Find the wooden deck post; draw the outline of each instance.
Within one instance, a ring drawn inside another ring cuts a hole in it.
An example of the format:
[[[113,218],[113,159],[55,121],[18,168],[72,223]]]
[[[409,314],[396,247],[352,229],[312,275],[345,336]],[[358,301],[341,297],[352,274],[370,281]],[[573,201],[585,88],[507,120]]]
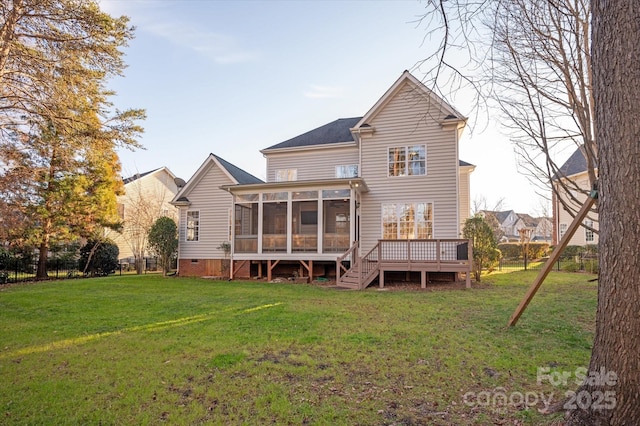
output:
[[[267,280],[270,281],[272,280],[272,271],[277,265],[280,261],[281,260],[277,260],[274,262],[271,261],[273,260],[268,260],[267,263]]]
[[[597,197],[597,192],[592,192],[583,205],[581,209],[577,214],[562,238],[560,242],[540,271],[524,298],[514,312],[511,317],[508,324],[510,326],[514,326],[532,299],[564,249],[581,224],[593,205]]]
[[[427,279],[427,272],[423,270],[421,272],[421,287],[422,289],[426,289]]]

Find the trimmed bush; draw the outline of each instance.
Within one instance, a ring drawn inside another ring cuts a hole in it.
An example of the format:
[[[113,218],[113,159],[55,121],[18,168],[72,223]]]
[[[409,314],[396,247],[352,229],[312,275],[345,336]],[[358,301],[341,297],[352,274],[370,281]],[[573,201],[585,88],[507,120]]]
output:
[[[118,266],[118,260],[119,250],[117,245],[110,240],[104,240],[100,241],[94,240],[89,240],[86,245],[81,248],[79,266],[80,271],[84,271],[91,276],[105,276],[114,273]]]

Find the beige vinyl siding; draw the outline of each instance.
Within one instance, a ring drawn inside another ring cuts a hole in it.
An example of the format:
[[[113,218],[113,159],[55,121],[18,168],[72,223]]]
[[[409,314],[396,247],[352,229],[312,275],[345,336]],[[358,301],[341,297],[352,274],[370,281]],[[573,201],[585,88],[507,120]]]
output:
[[[471,172],[469,166],[459,167],[459,208],[460,234],[462,234],[463,228],[466,221],[470,216],[471,207],[470,206],[470,174]]]
[[[585,228],[581,226],[575,233],[569,242],[569,245],[578,245],[582,246],[588,244],[598,244],[598,234],[594,234],[594,240],[589,242],[586,241]],[[572,222],[573,218],[570,213],[565,210],[562,205],[558,202],[557,212],[558,210],[558,231],[560,224],[567,224],[567,229]],[[571,177],[571,179],[578,183],[579,187],[587,191],[590,189],[588,174],[586,172]],[[592,212],[587,215],[587,220],[593,220],[595,229],[598,229],[598,214]],[[582,203],[583,203],[587,196],[583,194],[577,194],[576,197]],[[579,210],[583,204],[572,204],[575,210]],[[558,234],[558,241],[560,240],[560,236]]]
[[[133,257],[131,246],[126,234],[127,228],[127,221],[133,215],[138,215],[143,210],[148,210],[152,219],[157,219],[165,214],[177,221],[179,216],[177,210],[170,202],[177,192],[177,187],[172,176],[164,169],[159,170],[132,181],[125,185],[125,194],[118,197],[117,203],[124,205],[124,233],[112,231],[107,233],[107,237],[111,238],[118,246],[119,250],[119,259]]]
[[[186,196],[192,204],[187,207],[180,207],[179,246],[179,259],[219,259],[224,258],[224,251],[218,248],[222,243],[229,241],[229,210],[232,206],[232,197],[227,191],[221,190],[219,186],[233,183],[221,169],[211,162],[199,181]],[[199,241],[186,241],[186,219],[187,211],[199,211]]]
[[[276,182],[276,170],[283,169],[297,169],[297,181],[324,179],[331,179],[335,178],[335,167],[338,165],[345,165],[358,164],[358,150],[354,143],[354,146],[335,148],[320,148],[306,149],[296,152],[285,152],[271,153],[267,154],[267,182]]]
[[[360,172],[370,191],[362,195],[360,211],[360,236],[363,253],[372,248],[381,236],[381,206],[386,203],[419,202],[432,202],[434,207],[433,238],[459,238],[458,205],[458,168],[456,129],[450,127],[444,130],[438,122],[446,115],[436,110],[434,105],[429,106],[426,101],[417,102],[411,93],[412,87],[406,82],[376,116],[367,123],[375,129],[373,135],[364,137],[361,144],[362,158]],[[426,176],[410,176],[388,177],[387,160],[389,147],[426,144]]]

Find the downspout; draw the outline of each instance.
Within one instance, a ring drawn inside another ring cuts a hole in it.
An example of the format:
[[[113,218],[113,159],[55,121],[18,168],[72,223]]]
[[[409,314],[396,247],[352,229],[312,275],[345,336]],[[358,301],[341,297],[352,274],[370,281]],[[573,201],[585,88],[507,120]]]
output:
[[[461,202],[460,197],[460,170],[459,147],[459,135],[460,131],[457,126],[454,131],[455,137],[455,147],[456,156],[455,154],[456,176],[456,206],[457,204],[456,213],[456,222],[457,238],[460,238],[462,235],[460,220],[460,207]],[[469,189],[470,192],[470,186]]]
[[[232,194],[229,188],[225,188],[231,196],[230,222],[231,226],[230,244],[229,263],[229,280],[234,280],[234,257],[233,257],[235,250],[235,201],[236,199],[235,194]]]

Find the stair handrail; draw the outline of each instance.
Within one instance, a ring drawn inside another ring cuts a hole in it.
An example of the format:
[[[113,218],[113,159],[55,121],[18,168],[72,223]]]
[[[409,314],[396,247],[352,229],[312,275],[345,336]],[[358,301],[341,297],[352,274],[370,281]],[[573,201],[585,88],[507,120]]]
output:
[[[358,262],[358,251],[359,241],[355,241],[352,245],[347,251],[337,258],[336,263],[337,266],[336,271],[336,279],[339,283],[342,275],[349,270],[343,265],[343,261],[351,255],[351,267]]]

